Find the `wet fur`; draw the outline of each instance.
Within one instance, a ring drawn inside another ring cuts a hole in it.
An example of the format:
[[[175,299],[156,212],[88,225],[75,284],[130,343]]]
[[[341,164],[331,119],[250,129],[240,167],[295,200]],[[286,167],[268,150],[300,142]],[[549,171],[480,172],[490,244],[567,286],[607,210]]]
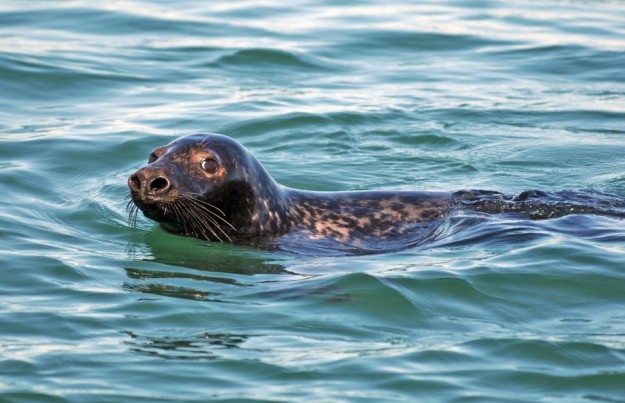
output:
[[[196,134],[176,140],[161,150],[162,155],[155,161],[142,169],[165,173],[176,183],[168,200],[144,200],[136,193],[131,193],[131,219],[136,219],[136,207],[143,211],[146,216],[158,222],[170,232],[215,241],[243,242],[252,238],[276,236],[297,231],[306,235],[309,239],[330,238],[339,242],[356,243],[362,238],[390,238],[403,235],[413,228],[443,218],[452,206],[449,194],[418,192],[312,192],[287,188],[276,183],[256,158],[235,141],[225,136],[214,134]],[[220,158],[223,171],[209,179],[193,166],[194,153],[207,150]]]
[[[451,193],[374,191],[352,192],[314,192],[287,188],[275,182],[259,161],[234,139],[218,134],[196,134],[183,137],[155,150],[154,160],[134,174],[144,177],[165,176],[171,181],[171,189],[164,195],[157,197],[131,186],[133,176],[128,180],[131,187],[129,207],[129,219],[136,222],[137,208],[170,232],[213,241],[256,244],[260,241],[295,234],[308,240],[329,240],[355,248],[376,247],[378,242],[407,239],[420,240],[428,235],[428,231],[453,211],[466,210],[489,214],[504,213],[516,214],[535,219],[553,218],[568,214],[585,213],[625,217],[625,204],[620,198],[598,193],[570,192],[548,193],[537,191],[525,191],[516,196],[509,196],[496,192],[476,190]],[[218,171],[209,175],[200,168],[202,157],[216,158],[219,162]]]

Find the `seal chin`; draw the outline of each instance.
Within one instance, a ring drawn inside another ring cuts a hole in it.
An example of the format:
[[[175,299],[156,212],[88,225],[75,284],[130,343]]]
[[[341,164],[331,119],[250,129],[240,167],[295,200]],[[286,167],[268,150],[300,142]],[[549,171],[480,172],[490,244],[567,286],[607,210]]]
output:
[[[172,233],[181,234],[185,233],[185,229],[180,224],[177,220],[174,214],[174,210],[172,206],[165,206],[161,204],[154,204],[141,206],[137,203],[137,207],[143,212],[144,216],[156,222],[167,231]]]
[[[168,220],[168,216],[167,211],[168,211],[167,204],[159,200],[154,200],[142,198],[138,196],[133,194],[132,196],[132,200],[139,210],[141,210],[146,217],[151,219],[160,223]]]
[[[180,234],[184,232],[182,228],[175,222],[160,222],[159,225],[164,229],[169,232],[177,234]]]

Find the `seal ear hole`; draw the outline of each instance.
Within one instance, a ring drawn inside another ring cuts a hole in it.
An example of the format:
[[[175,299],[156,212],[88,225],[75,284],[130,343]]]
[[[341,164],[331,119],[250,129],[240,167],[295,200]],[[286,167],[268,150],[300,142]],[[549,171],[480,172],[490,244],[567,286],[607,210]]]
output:
[[[211,158],[207,158],[201,162],[201,165],[202,169],[208,173],[212,173],[211,174],[216,172],[219,166],[218,162],[215,159]]]
[[[148,163],[152,163],[156,161],[158,158],[158,156],[153,152],[149,155],[148,159]]]

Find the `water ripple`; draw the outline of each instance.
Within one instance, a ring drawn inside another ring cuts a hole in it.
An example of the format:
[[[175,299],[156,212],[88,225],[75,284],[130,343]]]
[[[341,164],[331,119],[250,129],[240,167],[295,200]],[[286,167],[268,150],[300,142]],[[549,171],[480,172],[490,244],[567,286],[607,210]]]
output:
[[[347,251],[294,238],[291,250],[272,251],[200,241],[171,235],[144,219],[129,228],[125,209],[126,177],[145,162],[152,149],[186,133],[216,131],[235,137],[253,152],[281,184],[313,190],[385,189],[457,191],[463,189],[491,189],[513,194],[529,189],[556,191],[591,188],[575,196],[594,204],[591,193],[625,194],[624,99],[625,10],[619,2],[550,1],[390,2],[206,2],[187,0],[175,4],[129,0],[101,3],[81,1],[0,2],[0,267],[0,401],[201,401],[212,400],[451,401],[623,401],[625,347],[623,262],[625,233],[621,219],[591,215],[574,215],[543,221],[468,213],[453,214],[422,241],[391,251],[380,243],[374,255],[350,255]]]

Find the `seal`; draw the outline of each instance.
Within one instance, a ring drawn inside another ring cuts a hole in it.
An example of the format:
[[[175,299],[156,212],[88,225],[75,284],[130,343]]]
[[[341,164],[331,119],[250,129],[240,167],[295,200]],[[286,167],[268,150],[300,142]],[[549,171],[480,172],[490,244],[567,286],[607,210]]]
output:
[[[549,218],[577,212],[594,213],[605,211],[564,203],[540,191],[527,191],[513,197],[496,192],[482,191],[436,192],[389,191],[319,192],[292,189],[278,184],[256,158],[234,139],[223,135],[198,133],[182,137],[164,146],[156,148],[149,156],[148,164],[129,176],[131,218],[136,219],[137,207],[147,217],[157,222],[168,232],[214,241],[253,244],[258,240],[293,235],[305,240],[330,240],[357,248],[374,246],[381,242],[396,242],[393,249],[402,247],[401,239],[410,239],[412,244],[427,238],[441,221],[453,211],[463,209],[486,213],[509,213],[525,215],[531,218]],[[543,202],[551,197],[552,203]]]
[[[306,235],[309,239],[330,238],[340,242],[354,242],[362,238],[389,238],[398,236],[442,218],[447,214],[452,205],[450,194],[433,192],[399,192],[377,191],[339,192],[313,192],[288,188],[277,183],[257,159],[234,139],[218,134],[192,134],[178,139],[165,146],[156,148],[149,156],[147,165],[130,175],[128,182],[132,202],[148,217],[170,232],[215,241],[240,242],[258,237],[276,236],[296,231]]]

